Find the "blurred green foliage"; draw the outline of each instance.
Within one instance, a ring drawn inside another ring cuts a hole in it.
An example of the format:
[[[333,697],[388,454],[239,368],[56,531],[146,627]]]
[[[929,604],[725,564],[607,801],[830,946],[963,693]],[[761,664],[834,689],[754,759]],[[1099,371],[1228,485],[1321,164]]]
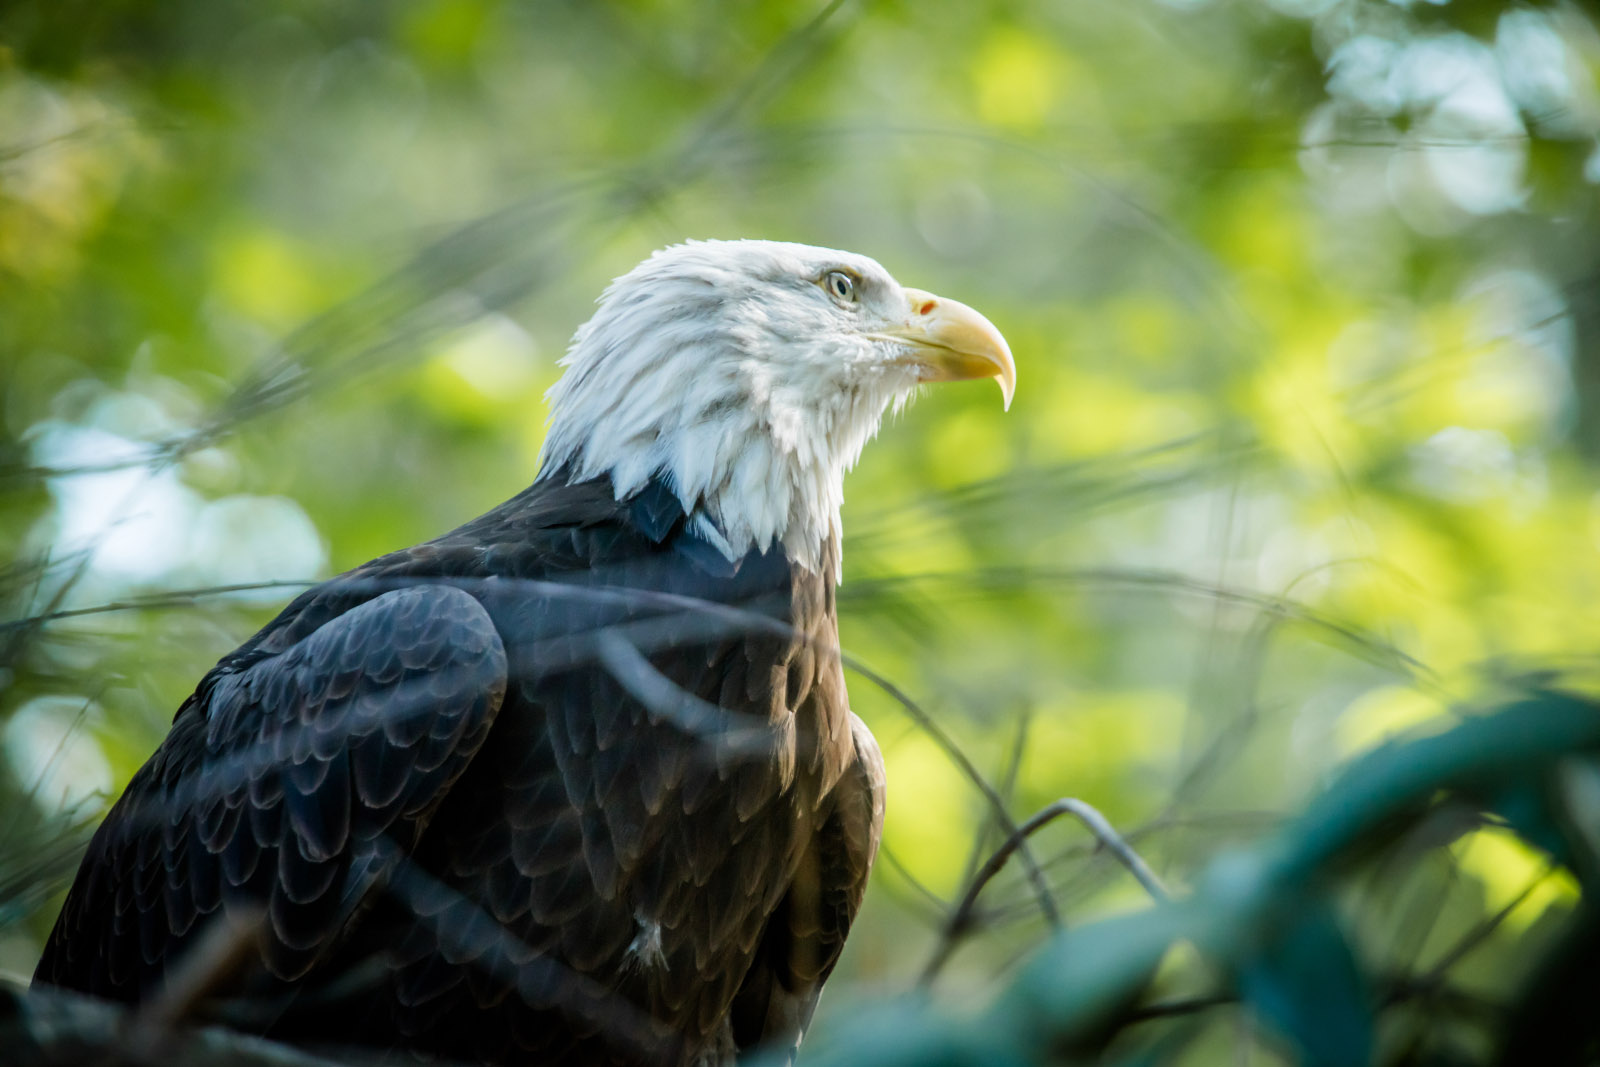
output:
[[[1351,1067],[1371,1063],[1382,1031],[1386,1063],[1591,1064],[1600,1047],[1590,1006],[1598,987],[1592,965],[1600,939],[1592,898],[1600,855],[1595,849],[1600,711],[1593,703],[1546,691],[1475,717],[1440,736],[1385,743],[1356,761],[1305,812],[1252,852],[1228,852],[1209,865],[1187,898],[1065,932],[1046,945],[981,1015],[953,1018],[920,1001],[858,1013],[819,1053],[818,1062],[922,1065],[1171,1062],[1204,1037],[1194,1019],[1236,1002],[1297,1062],[1314,1067]],[[1434,965],[1411,973],[1366,974],[1336,903],[1342,886],[1374,862],[1404,856],[1406,839],[1450,812],[1490,818],[1541,845],[1582,880],[1587,896],[1559,939],[1524,939],[1517,993],[1501,1004],[1453,985],[1451,970],[1505,923],[1514,905],[1486,917]],[[1160,998],[1161,989],[1183,979],[1199,960],[1215,990],[1198,996]]]
[[[7,609],[0,635],[0,968],[30,971],[84,826],[144,759],[196,678],[293,593],[285,586],[194,596],[185,591],[319,577],[448,529],[532,479],[556,358],[606,282],[658,246],[688,237],[759,235],[873,254],[903,280],[979,306],[1010,338],[1022,380],[1010,415],[980,387],[941,389],[883,431],[847,484],[843,643],[917,701],[1003,796],[1015,821],[1065,795],[1101,809],[1181,897],[1230,849],[1281,841],[1338,766],[1395,733],[1440,733],[1485,695],[1530,676],[1588,692],[1600,635],[1600,253],[1600,32],[1578,5],[1364,0],[1014,0],[1006,3],[399,0],[344,5],[228,0],[13,0],[0,7],[0,585]],[[1356,976],[1446,968],[1450,991],[1474,1004],[1507,1002],[1528,961],[1578,906],[1580,875],[1549,860],[1555,843],[1490,802],[1431,808],[1380,861],[1298,916],[1267,987],[1364,1005],[1371,995],[1322,991],[1339,971],[1280,977],[1337,942]],[[823,1044],[853,992],[895,994],[916,980],[967,877],[999,839],[991,809],[939,744],[866,676],[851,693],[884,745],[891,790],[885,856],[817,1028]],[[1033,887],[1008,867],[930,995],[955,1002],[996,991],[1045,932]],[[1058,822],[1032,844],[1069,927],[1143,906],[1143,892],[1092,840]],[[1300,1016],[1247,995],[1255,1011],[1186,1016],[1182,1056],[1215,1063],[1246,1047],[1274,1063]],[[1141,943],[1172,989],[1209,990],[1206,966],[1169,949],[1189,928],[1133,936],[1126,924],[1098,948],[1137,968]],[[1382,1057],[1488,1054],[1443,1012],[1432,1027],[1377,1027]]]

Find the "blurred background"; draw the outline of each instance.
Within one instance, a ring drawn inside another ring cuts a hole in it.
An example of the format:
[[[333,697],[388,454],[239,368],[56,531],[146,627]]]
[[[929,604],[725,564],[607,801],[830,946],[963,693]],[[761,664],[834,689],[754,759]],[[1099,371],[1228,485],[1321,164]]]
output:
[[[201,673],[311,580],[454,527],[532,480],[557,358],[605,284],[657,247],[691,237],[764,237],[872,254],[901,279],[981,308],[1011,340],[1021,381],[1009,415],[990,386],[941,389],[886,426],[846,485],[842,641],[936,724],[936,737],[870,676],[851,677],[852,701],[882,742],[891,782],[884,855],[816,1028],[916,985],[976,864],[1002,839],[975,772],[1018,820],[1063,795],[1095,805],[1177,892],[1219,855],[1257,842],[1324,785],[1337,766],[1396,732],[1442,729],[1459,703],[1533,677],[1586,687],[1600,633],[1600,32],[1583,6],[1456,0],[1016,0],[1004,3],[385,0],[335,6],[303,0],[9,0],[0,6],[0,917],[0,971],[30,974],[87,831],[150,751]],[[1471,819],[1440,829],[1351,908],[1351,943],[1372,967],[1449,965],[1458,988],[1491,999],[1577,899],[1575,880],[1503,825]],[[1048,930],[1030,881],[1009,868],[994,881],[931,986],[937,1000],[963,1006],[1001,983]],[[1076,823],[1040,830],[1032,849],[1068,927],[1143,906],[1145,890]],[[1224,1011],[1188,1045],[1193,1062],[1274,1062],[1284,1053]]]

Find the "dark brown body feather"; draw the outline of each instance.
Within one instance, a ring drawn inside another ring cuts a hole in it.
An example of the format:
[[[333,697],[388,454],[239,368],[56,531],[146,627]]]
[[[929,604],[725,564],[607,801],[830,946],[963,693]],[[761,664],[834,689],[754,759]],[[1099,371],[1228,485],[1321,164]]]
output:
[[[883,817],[882,764],[871,738],[849,712],[837,657],[831,558],[820,576],[790,566],[779,549],[731,564],[686,530],[681,509],[659,485],[619,504],[605,482],[568,485],[552,477],[442,539],[384,557],[312,589],[207,674],[96,835],[36,972],[36,980],[129,1002],[154,996],[220,913],[263,909],[258,957],[212,996],[206,1010],[237,1025],[295,1042],[416,1051],[463,1062],[716,1064],[757,1043],[797,1044],[859,904]]]

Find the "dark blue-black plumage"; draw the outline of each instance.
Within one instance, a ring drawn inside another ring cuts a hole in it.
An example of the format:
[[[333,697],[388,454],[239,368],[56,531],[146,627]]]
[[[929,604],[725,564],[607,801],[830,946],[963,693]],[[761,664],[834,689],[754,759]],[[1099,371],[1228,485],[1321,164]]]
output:
[[[859,904],[882,822],[882,769],[875,745],[849,712],[837,656],[831,545],[821,575],[791,565],[779,547],[731,561],[694,533],[671,490],[659,481],[618,502],[607,480],[571,484],[557,471],[499,507],[439,539],[373,561],[310,590],[206,675],[95,836],[36,972],[36,980],[133,1003],[151,998],[187,966],[203,966],[196,948],[224,913],[241,918],[253,933],[243,967],[207,978],[204,1014],[285,1040],[492,1063],[720,1063],[755,1043],[797,1044]]]

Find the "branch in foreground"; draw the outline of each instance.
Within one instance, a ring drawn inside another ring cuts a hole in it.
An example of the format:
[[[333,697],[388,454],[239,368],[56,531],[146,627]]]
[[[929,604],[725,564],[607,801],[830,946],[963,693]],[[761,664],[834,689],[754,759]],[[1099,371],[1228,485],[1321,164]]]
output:
[[[1237,1002],[1249,1013],[1250,1026],[1302,1063],[1338,1067],[1397,1061],[1389,1013],[1404,1005],[1419,1042],[1445,1043],[1458,1019],[1483,1030],[1475,1052],[1451,1058],[1451,1063],[1588,1063],[1600,1041],[1600,1026],[1575,998],[1551,997],[1572,988],[1587,996],[1597,935],[1591,881],[1579,880],[1585,895],[1552,944],[1513,978],[1511,1012],[1469,990],[1365,964],[1352,946],[1339,905],[1344,887],[1446,806],[1467,805],[1492,816],[1574,874],[1600,868],[1571,796],[1548,790],[1553,775],[1576,760],[1600,760],[1600,708],[1581,696],[1536,689],[1521,699],[1462,715],[1462,723],[1441,734],[1389,741],[1352,762],[1270,840],[1217,857],[1184,898],[1066,930],[1043,946],[984,1011],[963,1016],[921,997],[862,1013],[836,1027],[810,1049],[813,1065],[873,1063],[879,1067],[960,1067],[1102,1061],[1113,1046],[1147,1064],[1172,1063],[1204,1029],[1187,1022],[1139,1039],[1144,1047],[1123,1041],[1130,1027],[1162,1019],[1192,1019],[1223,1004]],[[1210,993],[1178,1000],[1155,1000],[1162,962],[1178,943],[1189,944],[1220,982]],[[1450,969],[1499,925],[1517,900],[1465,936],[1440,962]]]
[[[942,968],[960,940],[972,928],[977,901],[982,891],[1031,835],[1061,816],[1070,814],[1080,820],[1095,837],[1100,846],[1111,852],[1130,872],[1156,903],[1166,903],[1170,898],[1168,891],[1148,865],[1096,808],[1076,798],[1061,798],[1037,813],[1015,829],[979,869],[970,882],[959,904],[946,923],[936,950],[919,979],[921,985],[928,985]]]
[[[338,1067],[349,1066],[260,1038],[242,1035],[220,1027],[175,1027],[164,1031],[158,1044],[128,1039],[137,1028],[134,1014],[120,1005],[57,989],[26,990],[11,982],[0,983],[0,1047],[6,1050],[7,1062],[18,1067],[63,1067],[70,1064],[94,1063],[97,1067]]]

